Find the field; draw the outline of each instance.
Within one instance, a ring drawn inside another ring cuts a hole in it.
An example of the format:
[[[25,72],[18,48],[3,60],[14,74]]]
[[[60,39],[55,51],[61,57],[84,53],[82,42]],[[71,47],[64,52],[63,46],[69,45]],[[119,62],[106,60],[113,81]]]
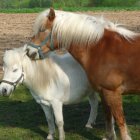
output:
[[[39,105],[35,103],[27,89],[23,86],[20,86],[12,95],[10,98],[6,98],[0,97],[0,140],[43,140],[46,136],[48,131],[46,122],[45,117]],[[2,13],[4,14],[0,14],[0,74],[2,78],[2,57],[5,50],[15,47],[19,47],[28,42],[28,38],[32,35],[32,26],[37,15],[37,13],[19,14],[6,14]],[[69,106],[64,107],[65,130],[66,132],[66,140],[100,140],[103,135],[104,135],[105,131],[104,122],[104,118],[101,105],[99,107],[99,114],[97,120],[97,124],[95,125],[93,130],[86,130],[84,127],[88,117],[89,107],[88,102],[84,101],[86,102],[80,103],[82,104]],[[131,134],[134,140],[140,140],[140,96],[128,96],[124,98],[124,108],[127,120],[127,123]],[[127,27],[137,32],[140,32],[140,11],[115,11],[117,12],[106,11],[100,12],[102,11],[86,11],[87,14],[99,16],[102,15],[106,18],[112,21],[119,23],[126,24]],[[58,139],[58,132],[56,136]]]

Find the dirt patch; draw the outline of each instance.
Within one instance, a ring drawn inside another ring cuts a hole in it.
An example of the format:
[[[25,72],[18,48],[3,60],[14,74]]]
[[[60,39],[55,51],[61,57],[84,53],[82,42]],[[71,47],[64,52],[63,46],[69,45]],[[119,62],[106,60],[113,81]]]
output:
[[[18,47],[20,47],[25,43],[27,42],[27,38],[31,36],[32,32],[32,26],[36,17],[39,14],[0,14],[0,78],[2,75],[2,59],[4,51],[7,49]],[[111,11],[105,12],[91,12],[89,11],[85,13],[88,14],[95,16],[102,16],[105,18],[117,23],[119,23],[127,25],[128,28],[137,32],[140,32],[140,11],[132,11],[126,12],[128,11],[114,12],[109,12]]]

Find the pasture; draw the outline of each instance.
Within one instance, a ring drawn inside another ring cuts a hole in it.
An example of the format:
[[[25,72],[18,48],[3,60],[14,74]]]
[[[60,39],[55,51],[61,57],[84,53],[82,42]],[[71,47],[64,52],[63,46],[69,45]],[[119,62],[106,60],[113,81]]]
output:
[[[5,97],[0,97],[0,140],[42,140],[46,137],[48,130],[47,124],[46,121],[45,116],[40,106],[34,100],[27,89],[23,86],[20,86],[9,98]],[[99,104],[99,115],[98,113],[96,124],[93,129],[89,130],[88,130],[84,127],[86,122],[88,118],[88,112],[91,110],[87,101],[83,101],[83,102],[77,105],[64,106],[64,118],[65,124],[66,140],[100,140],[105,132],[104,125],[104,117],[103,110],[101,104]],[[139,140],[140,136],[140,109],[139,111],[140,105],[140,97],[138,96],[128,96],[124,97],[124,108],[127,120],[128,126],[132,135],[133,140]],[[58,139],[58,133],[57,131],[56,136]]]
[[[24,86],[20,86],[12,95],[10,98],[0,97],[0,140],[43,140],[47,135],[47,131],[48,131],[44,114],[39,105],[35,103],[31,96],[29,92]],[[87,120],[88,116],[86,112],[89,112],[89,107],[88,102],[84,101],[82,104],[69,106],[64,107],[64,118],[65,124],[66,140],[100,140],[103,135],[105,131],[103,111],[101,105],[99,107],[99,114],[97,118],[97,123],[93,130],[87,130],[84,126]],[[31,36],[32,32],[32,25],[37,14],[0,14],[0,64],[2,67],[2,58],[4,50],[12,48],[21,46],[28,40],[27,38]],[[139,140],[140,138],[140,96],[125,96],[124,99],[124,108],[128,126],[130,130],[133,140]],[[105,12],[93,12],[87,11],[86,14],[97,15],[102,15],[106,18],[110,19],[112,21],[120,23],[127,24],[130,29],[140,32],[140,11],[125,11],[109,12],[111,11]],[[2,77],[2,70],[0,70],[1,74]],[[58,132],[56,135],[58,139]]]

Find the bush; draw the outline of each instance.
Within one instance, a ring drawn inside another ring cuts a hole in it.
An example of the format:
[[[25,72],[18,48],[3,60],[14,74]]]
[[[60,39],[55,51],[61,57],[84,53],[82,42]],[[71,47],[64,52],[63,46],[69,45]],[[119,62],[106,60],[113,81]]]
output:
[[[96,7],[97,6],[104,6],[108,7],[119,6],[134,6],[135,4],[136,3],[140,0],[126,0],[128,1],[122,0],[95,0]]]
[[[52,6],[52,0],[30,0],[29,5],[30,8],[41,7],[48,7]]]

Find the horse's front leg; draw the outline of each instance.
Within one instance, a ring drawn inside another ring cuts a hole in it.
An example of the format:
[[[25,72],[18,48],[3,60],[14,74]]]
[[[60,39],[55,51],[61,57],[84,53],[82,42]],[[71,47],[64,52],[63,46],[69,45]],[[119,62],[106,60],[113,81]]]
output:
[[[92,91],[92,92],[89,96],[89,102],[91,107],[90,114],[88,121],[86,125],[87,128],[92,128],[92,125],[95,124],[96,119],[97,115],[98,107],[98,97],[96,92]]]
[[[114,121],[111,111],[109,107],[105,102],[103,96],[102,98],[102,102],[104,106],[105,113],[106,119],[106,136],[101,140],[116,140],[116,134],[114,128]]]
[[[47,140],[54,140],[55,126],[54,120],[53,111],[51,107],[43,104],[41,104],[41,106],[45,114],[48,124],[49,129],[49,133],[47,137]]]
[[[63,118],[63,110],[62,112],[63,108],[62,110],[63,105],[62,102],[61,102],[57,100],[56,100],[52,102],[51,102],[54,113],[55,118],[57,127],[58,127],[59,135],[59,140],[64,140],[65,138],[65,134],[63,126],[64,125]]]

